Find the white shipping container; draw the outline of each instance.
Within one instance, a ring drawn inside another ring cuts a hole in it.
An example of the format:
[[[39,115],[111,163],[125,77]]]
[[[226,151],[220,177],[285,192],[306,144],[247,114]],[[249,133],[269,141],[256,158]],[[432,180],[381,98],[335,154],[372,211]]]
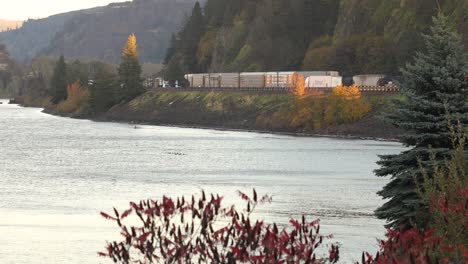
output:
[[[334,87],[342,85],[342,77],[340,76],[332,76],[332,87]]]
[[[296,73],[302,74],[304,77],[315,76],[330,76],[339,77],[339,72],[337,71],[303,71],[299,72]]]
[[[305,83],[305,87],[312,88],[333,88],[339,85],[341,85],[342,79],[342,77],[326,76],[310,76],[306,78]]]

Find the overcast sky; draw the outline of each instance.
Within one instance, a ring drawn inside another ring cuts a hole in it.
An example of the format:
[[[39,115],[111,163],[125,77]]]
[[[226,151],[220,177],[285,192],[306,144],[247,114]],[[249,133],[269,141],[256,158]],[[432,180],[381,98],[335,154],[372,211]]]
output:
[[[29,18],[41,18],[60,13],[87,8],[106,5],[112,2],[124,2],[120,0],[52,0],[0,0],[0,19],[15,20],[25,20]]]

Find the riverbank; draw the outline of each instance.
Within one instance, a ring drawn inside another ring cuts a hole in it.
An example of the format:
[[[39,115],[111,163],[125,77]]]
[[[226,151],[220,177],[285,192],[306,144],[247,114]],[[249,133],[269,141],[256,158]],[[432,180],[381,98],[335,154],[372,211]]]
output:
[[[323,96],[307,96],[299,99],[289,95],[278,95],[270,94],[266,95],[234,93],[150,91],[127,103],[120,104],[113,107],[106,112],[95,115],[85,111],[67,113],[59,112],[49,105],[45,106],[44,112],[55,115],[99,121],[124,122],[128,123],[226,130],[282,134],[298,136],[331,137],[340,138],[361,139],[397,140],[401,131],[382,121],[380,116],[386,112],[391,111],[391,100],[397,96],[382,95],[364,96],[358,100],[338,100]],[[18,103],[24,106],[44,107],[44,99],[18,98]]]

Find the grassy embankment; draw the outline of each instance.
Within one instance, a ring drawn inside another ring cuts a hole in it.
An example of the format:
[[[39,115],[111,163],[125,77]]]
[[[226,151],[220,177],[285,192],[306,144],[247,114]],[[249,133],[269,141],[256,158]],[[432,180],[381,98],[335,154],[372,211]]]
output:
[[[204,92],[160,92],[148,92],[125,104],[115,106],[101,117],[105,120],[124,121],[130,121],[143,123],[187,126],[210,127],[225,129],[237,129],[291,133],[332,135],[341,136],[369,137],[393,139],[398,135],[399,131],[383,122],[379,117],[382,113],[391,111],[391,100],[397,96],[382,95],[366,96],[356,99],[348,99],[331,95],[307,96],[299,98],[289,95],[228,93]]]
[[[224,129],[235,129],[287,133],[380,138],[395,139],[400,131],[383,122],[380,117],[383,113],[391,111],[391,101],[399,95],[364,95],[360,98],[347,98],[331,95],[311,95],[298,98],[292,95],[268,94],[229,93],[221,92],[151,91],[143,94],[129,102],[115,106],[108,111],[97,115],[92,115],[83,100],[76,100],[80,104],[75,106],[72,102],[65,101],[55,107],[49,104],[47,99],[42,98],[22,97],[20,102],[27,106],[43,106],[50,113],[78,118],[88,118],[97,120],[180,126],[205,127]]]

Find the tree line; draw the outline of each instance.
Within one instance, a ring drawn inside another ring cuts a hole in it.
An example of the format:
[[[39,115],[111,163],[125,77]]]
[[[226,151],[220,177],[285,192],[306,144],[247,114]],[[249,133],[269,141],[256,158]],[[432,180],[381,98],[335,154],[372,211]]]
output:
[[[122,51],[121,62],[117,70],[113,66],[100,62],[95,62],[87,64],[76,61],[70,64],[67,64],[63,55],[57,60],[50,83],[50,90],[47,92],[51,99],[51,104],[60,106],[62,102],[70,103],[77,96],[84,96],[88,97],[86,101],[88,103],[87,114],[98,114],[106,111],[116,104],[127,102],[144,92],[143,81],[141,77],[142,69],[138,57],[136,36],[132,34],[129,37],[125,46]],[[83,89],[83,93],[69,92]],[[75,88],[80,85],[82,88]],[[87,90],[85,94],[84,89]]]
[[[236,1],[224,0],[207,0],[203,6],[196,2],[181,29],[173,35],[165,59],[165,77],[170,80],[183,80],[183,73],[218,72],[316,70],[337,70],[344,76],[349,76],[366,73],[400,76],[399,68],[412,58],[415,51],[421,49],[423,45],[422,32],[428,32],[431,17],[437,13],[437,1],[399,1],[393,0],[385,1],[365,0],[361,1],[319,0],[266,0],[258,1],[240,0]],[[459,0],[446,0],[441,7],[448,13],[452,22],[456,20],[460,29],[467,26],[463,19],[463,12],[468,12],[468,5]]]

